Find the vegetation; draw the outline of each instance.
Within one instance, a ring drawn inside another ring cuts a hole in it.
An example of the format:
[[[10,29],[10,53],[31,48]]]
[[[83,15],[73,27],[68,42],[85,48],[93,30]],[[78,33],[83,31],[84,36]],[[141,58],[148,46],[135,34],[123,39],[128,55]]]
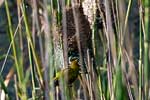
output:
[[[0,96],[0,100],[10,100],[8,99],[17,100],[43,100],[41,99],[50,100],[77,100],[79,99],[88,100],[149,100],[150,98],[150,54],[150,4],[150,0],[75,0],[2,0],[0,3],[0,7],[6,13],[0,13],[0,19],[4,14],[8,22],[4,25],[0,20]],[[1,26],[7,26],[3,32]],[[69,60],[75,57],[76,60]],[[60,68],[61,72],[57,72]],[[15,17],[17,20],[13,21]],[[58,84],[58,79],[59,81],[59,87]]]

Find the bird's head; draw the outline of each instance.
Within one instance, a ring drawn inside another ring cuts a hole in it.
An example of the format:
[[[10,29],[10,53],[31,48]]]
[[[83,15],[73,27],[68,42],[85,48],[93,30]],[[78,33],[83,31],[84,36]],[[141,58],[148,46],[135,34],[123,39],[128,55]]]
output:
[[[69,61],[71,62],[70,67],[75,69],[80,70],[79,59],[77,58],[73,58]]]
[[[70,64],[72,62],[79,62],[79,58],[77,57],[69,57]]]

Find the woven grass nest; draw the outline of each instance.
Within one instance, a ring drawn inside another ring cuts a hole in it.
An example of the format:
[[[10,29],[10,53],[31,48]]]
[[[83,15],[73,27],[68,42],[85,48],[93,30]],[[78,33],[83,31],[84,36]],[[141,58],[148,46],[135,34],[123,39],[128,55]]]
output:
[[[76,14],[78,15],[77,18],[79,22],[78,21],[79,29],[80,39],[81,49],[84,56],[85,56],[88,48],[92,48],[90,47],[91,45],[91,32],[90,25],[85,15],[84,15],[82,6],[75,6]],[[68,53],[79,53],[78,50],[78,48],[76,36],[76,31],[74,17],[73,12],[73,8],[71,7],[67,8],[66,9],[66,14],[67,28],[67,32],[68,48]]]

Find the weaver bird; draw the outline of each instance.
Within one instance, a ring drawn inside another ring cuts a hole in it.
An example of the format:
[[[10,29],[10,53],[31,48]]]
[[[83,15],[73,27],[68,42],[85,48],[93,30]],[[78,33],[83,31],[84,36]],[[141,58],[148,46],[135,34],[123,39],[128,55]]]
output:
[[[77,78],[80,73],[79,74],[80,68],[80,67],[78,63],[78,59],[74,59],[70,61],[72,62],[71,63],[68,68],[62,69],[61,71],[57,72],[55,77],[54,78],[54,85],[57,86],[59,85],[59,81],[61,78],[65,80],[64,81],[67,85],[71,85]]]

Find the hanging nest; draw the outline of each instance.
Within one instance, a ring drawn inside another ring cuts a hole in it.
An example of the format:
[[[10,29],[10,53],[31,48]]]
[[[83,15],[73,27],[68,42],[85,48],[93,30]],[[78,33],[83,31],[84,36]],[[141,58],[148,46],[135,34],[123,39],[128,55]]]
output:
[[[83,55],[84,56],[85,56],[88,48],[92,48],[90,47],[91,45],[91,32],[90,25],[87,19],[86,20],[86,16],[84,15],[82,6],[78,6],[80,5],[76,6],[75,5],[76,14],[78,15],[77,17],[79,18],[77,18],[79,22],[78,21],[79,25],[79,29],[80,39],[81,48]],[[69,56],[74,56],[75,54],[75,56],[79,54],[78,49],[77,41],[76,36],[76,31],[74,17],[73,12],[73,8],[71,7],[67,8],[66,9],[66,14],[67,28],[67,32],[68,48],[68,52]]]

